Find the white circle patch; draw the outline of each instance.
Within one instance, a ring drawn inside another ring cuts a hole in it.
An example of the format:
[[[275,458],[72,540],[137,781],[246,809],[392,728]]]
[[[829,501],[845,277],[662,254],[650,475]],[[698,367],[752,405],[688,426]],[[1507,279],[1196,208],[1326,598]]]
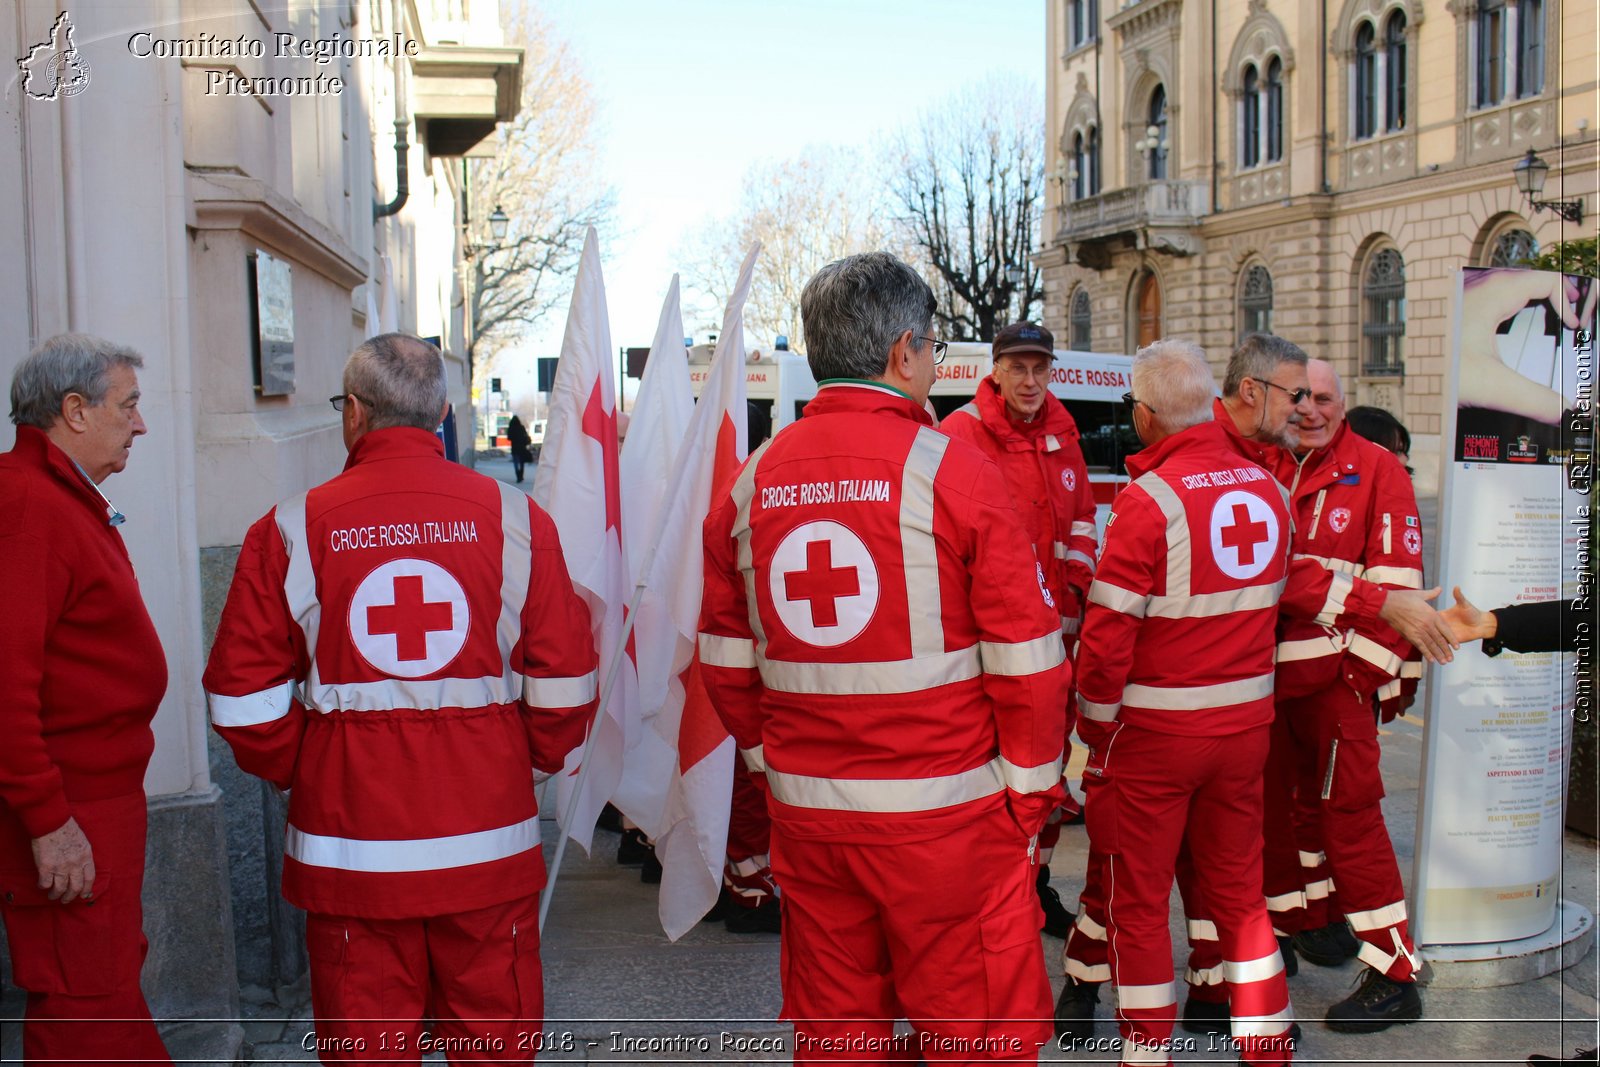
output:
[[[1210,538],[1212,553],[1220,569],[1231,578],[1244,580],[1256,577],[1264,571],[1277,553],[1279,534],[1278,519],[1269,505],[1261,498],[1249,492],[1236,490],[1225,493],[1214,503],[1210,520]]]
[[[806,523],[789,532],[778,545],[770,565],[769,590],[780,620],[791,633],[813,646],[830,647],[841,645],[858,636],[871,620],[879,601],[879,582],[875,562],[861,538],[840,523],[825,520]]]
[[[1061,473],[1061,479],[1064,486],[1068,492],[1074,492],[1076,488],[1076,478],[1075,471],[1069,467],[1063,469]]]
[[[1342,533],[1348,526],[1352,517],[1350,509],[1343,507],[1336,507],[1330,512],[1328,522],[1331,529],[1336,533]]]
[[[1402,537],[1403,543],[1409,554],[1416,555],[1420,555],[1422,544],[1419,531],[1412,529],[1406,529],[1403,533]]]
[[[361,582],[351,601],[348,622],[351,639],[362,658],[375,669],[395,677],[416,678],[436,672],[454,660],[466,642],[470,620],[470,607],[462,586],[450,572],[433,562],[410,558],[394,560],[377,567]]]

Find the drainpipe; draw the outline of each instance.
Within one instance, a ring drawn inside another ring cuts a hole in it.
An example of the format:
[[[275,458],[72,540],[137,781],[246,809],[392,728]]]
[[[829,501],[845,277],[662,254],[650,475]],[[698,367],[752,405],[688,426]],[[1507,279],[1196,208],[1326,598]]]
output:
[[[1208,214],[1216,214],[1219,210],[1219,177],[1220,161],[1218,157],[1218,135],[1219,119],[1216,95],[1219,85],[1217,75],[1218,7],[1217,0],[1211,0],[1210,10],[1211,26],[1211,84],[1213,92],[1211,134],[1211,194]]]
[[[407,130],[409,123],[404,92],[404,84],[402,68],[403,56],[396,56],[394,62],[394,76],[396,176],[396,194],[394,199],[386,204],[374,203],[374,220],[398,213],[405,205],[409,196]],[[392,0],[393,26],[397,35],[401,24],[400,0]]]
[[[1318,95],[1319,117],[1318,137],[1319,145],[1319,190],[1323,195],[1330,192],[1327,167],[1328,161],[1328,151],[1326,62],[1328,49],[1327,0],[1319,0],[1319,38],[1317,51],[1318,59]]]

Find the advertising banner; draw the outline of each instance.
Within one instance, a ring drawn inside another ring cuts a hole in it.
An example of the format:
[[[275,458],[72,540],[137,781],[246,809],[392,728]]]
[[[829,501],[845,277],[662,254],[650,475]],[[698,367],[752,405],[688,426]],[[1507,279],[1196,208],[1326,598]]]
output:
[[[1458,277],[1453,351],[1446,383],[1442,452],[1445,456],[1439,516],[1440,573],[1428,581],[1458,586],[1478,608],[1590,597],[1588,539],[1593,438],[1595,282],[1582,277],[1502,268],[1468,268]],[[1543,933],[1555,921],[1561,854],[1567,757],[1574,715],[1592,715],[1587,684],[1579,707],[1573,652],[1487,655],[1468,644],[1450,665],[1433,669],[1428,689],[1414,895],[1414,933],[1419,944],[1464,944],[1515,940]],[[1567,648],[1594,637],[1565,634]]]

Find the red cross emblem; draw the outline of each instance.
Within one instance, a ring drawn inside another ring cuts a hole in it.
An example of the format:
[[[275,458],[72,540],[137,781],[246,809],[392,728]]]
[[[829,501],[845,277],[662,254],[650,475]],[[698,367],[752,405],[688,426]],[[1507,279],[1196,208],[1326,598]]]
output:
[[[815,521],[790,530],[775,549],[768,569],[768,587],[777,617],[788,631],[808,644],[824,647],[839,646],[861,634],[876,611],[879,595],[878,569],[864,542],[851,529],[834,521]]]
[[[806,543],[806,570],[792,571],[784,575],[785,589],[789,600],[803,600],[809,601],[813,625],[819,627],[838,626],[837,602],[840,597],[859,595],[860,589],[856,567],[833,568],[832,563],[832,546],[829,540],[817,540]]]
[[[1221,530],[1221,540],[1224,545],[1237,550],[1240,565],[1247,566],[1254,562],[1255,546],[1268,539],[1269,529],[1266,523],[1251,521],[1248,507],[1243,504],[1234,504],[1232,508],[1232,523]]]
[[[1213,556],[1219,568],[1229,577],[1242,580],[1254,578],[1266,570],[1279,544],[1279,523],[1277,517],[1264,499],[1249,492],[1234,490],[1225,493],[1213,504],[1210,522],[1210,539]]]
[[[462,586],[448,570],[434,562],[417,559],[399,559],[380,565],[365,577],[352,597],[347,620],[351,641],[361,658],[379,672],[395,677],[415,678],[434,673],[454,660],[465,644],[470,622],[470,607]]]
[[[451,630],[453,613],[451,604],[443,601],[429,603],[424,600],[423,581],[421,575],[406,575],[393,578],[394,603],[384,606],[367,607],[367,630],[370,635],[393,634],[396,638],[396,657],[407,662],[427,658],[427,636],[430,632]]]

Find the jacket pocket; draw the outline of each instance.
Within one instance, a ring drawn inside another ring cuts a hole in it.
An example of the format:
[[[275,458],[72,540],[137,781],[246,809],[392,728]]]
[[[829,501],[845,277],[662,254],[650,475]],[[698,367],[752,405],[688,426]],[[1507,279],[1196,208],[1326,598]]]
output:
[[[0,872],[0,895],[16,985],[31,992],[77,996],[101,996],[138,986],[145,944],[139,921],[139,901],[118,893],[108,876],[97,877],[93,899],[80,899],[68,904],[50,900],[46,891],[38,887],[35,870]]]

